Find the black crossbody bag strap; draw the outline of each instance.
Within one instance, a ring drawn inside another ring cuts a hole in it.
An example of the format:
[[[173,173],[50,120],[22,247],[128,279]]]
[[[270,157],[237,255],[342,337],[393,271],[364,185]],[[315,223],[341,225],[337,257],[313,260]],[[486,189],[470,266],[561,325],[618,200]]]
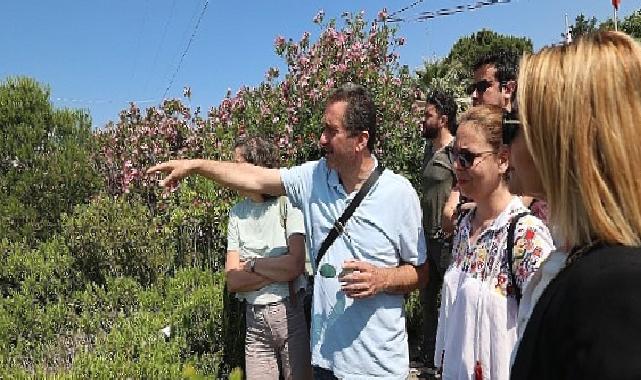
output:
[[[334,224],[321,246],[315,260],[315,268],[317,272],[321,260],[329,248],[340,234],[342,234],[345,225],[356,209],[384,170],[383,166],[379,164],[370,175],[343,213]]]
[[[513,251],[515,243],[515,233],[517,224],[520,219],[525,216],[530,215],[530,212],[521,212],[513,217],[510,222],[508,229],[507,238],[507,256],[509,268],[509,272],[510,278],[515,290],[515,296],[518,306],[522,297],[522,293],[520,287],[517,285],[516,278],[513,268]]]

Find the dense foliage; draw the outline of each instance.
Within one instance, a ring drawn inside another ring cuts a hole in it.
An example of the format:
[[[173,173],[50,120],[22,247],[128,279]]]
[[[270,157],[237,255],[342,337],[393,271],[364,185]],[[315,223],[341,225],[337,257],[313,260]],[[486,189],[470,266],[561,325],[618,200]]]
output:
[[[586,34],[601,30],[615,30],[614,22],[611,18],[599,23],[595,17],[589,18],[582,14],[581,14],[576,17],[574,24],[570,26],[571,33],[573,38],[577,38],[585,34]],[[619,20],[618,29],[628,34],[637,39],[641,39],[641,10],[637,10],[621,20]]]
[[[315,42],[307,32],[297,41],[276,36],[273,49],[286,65],[285,73],[270,67],[262,83],[228,92],[221,103],[205,111],[190,108],[180,99],[168,99],[156,107],[141,109],[133,103],[120,113],[118,120],[97,131],[91,131],[88,115],[82,111],[53,109],[47,88],[31,79],[13,78],[0,84],[0,262],[0,378],[52,377],[67,378],[240,378],[243,364],[243,308],[226,290],[222,269],[225,257],[227,212],[239,196],[203,178],[191,178],[170,192],[157,187],[157,177],[144,174],[153,163],[174,158],[229,159],[236,136],[261,135],[279,144],[282,165],[292,165],[319,158],[318,141],[325,98],[332,90],[348,81],[368,86],[377,104],[380,141],[375,152],[387,167],[407,176],[415,186],[419,183],[423,144],[418,125],[421,112],[411,107],[417,91],[438,87],[454,92],[464,105],[464,87],[470,76],[470,63],[474,55],[492,48],[531,50],[531,41],[484,30],[458,41],[447,58],[429,62],[416,74],[398,63],[399,50],[406,41],[385,23],[385,12],[369,23],[362,14],[345,14],[342,20],[327,20],[320,11],[313,20],[320,30]],[[413,345],[420,329],[420,306],[414,293],[407,303],[409,330]],[[639,22],[627,19],[623,24],[632,28]]]
[[[49,100],[49,90],[29,78],[10,78],[0,84],[0,236],[14,240],[24,239],[31,243],[45,240],[58,230],[60,214],[71,210],[75,204],[84,202],[101,187],[101,181],[92,163],[93,143],[89,116],[82,111],[54,109]]]

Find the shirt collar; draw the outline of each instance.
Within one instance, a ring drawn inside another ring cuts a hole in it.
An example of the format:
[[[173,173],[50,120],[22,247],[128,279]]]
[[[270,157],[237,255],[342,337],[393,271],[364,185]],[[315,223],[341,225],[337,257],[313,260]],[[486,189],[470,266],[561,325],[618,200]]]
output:
[[[334,188],[338,191],[345,193],[344,188],[340,181],[337,171],[335,169],[331,169],[327,166],[327,162],[324,157],[325,165],[328,171],[327,176],[327,180],[329,185]],[[371,174],[378,165],[378,160],[376,156],[372,154],[369,155],[374,159],[374,164],[369,174]]]
[[[497,216],[489,227],[487,227],[487,230],[499,230],[505,227],[510,221],[515,212],[520,209],[525,208],[519,196],[513,196],[507,207]]]

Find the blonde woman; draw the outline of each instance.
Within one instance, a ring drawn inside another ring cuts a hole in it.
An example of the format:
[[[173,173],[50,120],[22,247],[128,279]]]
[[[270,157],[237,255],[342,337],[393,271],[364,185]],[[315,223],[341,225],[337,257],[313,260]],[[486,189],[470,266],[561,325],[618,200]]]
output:
[[[510,357],[517,339],[517,312],[520,292],[543,260],[553,248],[552,240],[547,228],[541,220],[531,215],[520,199],[509,192],[506,180],[508,167],[508,154],[502,142],[502,129],[503,111],[500,107],[486,105],[472,108],[461,117],[453,150],[457,182],[462,195],[475,200],[475,206],[460,219],[452,246],[453,261],[444,276],[437,334],[435,362],[442,370],[444,379],[507,379],[509,375]],[[513,232],[509,238],[511,227]]]
[[[548,379],[552,378],[641,379],[641,158],[641,46],[626,34],[615,32],[600,32],[567,45],[548,48],[524,58],[520,68],[518,97],[523,133],[539,175],[535,175],[529,186],[542,190],[548,203],[550,222],[558,230],[568,255],[563,268],[543,291],[534,307],[517,352],[511,375],[513,379]]]

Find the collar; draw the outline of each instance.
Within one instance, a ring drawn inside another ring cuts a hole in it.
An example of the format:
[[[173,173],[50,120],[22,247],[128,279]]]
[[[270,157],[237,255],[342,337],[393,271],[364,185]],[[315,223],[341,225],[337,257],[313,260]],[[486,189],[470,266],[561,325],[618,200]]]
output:
[[[335,169],[328,169],[326,161],[324,157],[323,159],[325,162],[325,166],[327,170],[327,181],[330,187],[332,187],[338,191],[346,194],[345,190],[343,186],[340,181],[338,173]],[[376,156],[372,154],[370,154],[374,161],[374,165],[368,175],[371,174],[378,165],[378,160]]]
[[[505,209],[501,212],[485,230],[486,231],[497,231],[503,229],[506,225],[510,223],[511,218],[520,211],[525,210],[525,208],[519,196],[512,196],[512,198]]]

